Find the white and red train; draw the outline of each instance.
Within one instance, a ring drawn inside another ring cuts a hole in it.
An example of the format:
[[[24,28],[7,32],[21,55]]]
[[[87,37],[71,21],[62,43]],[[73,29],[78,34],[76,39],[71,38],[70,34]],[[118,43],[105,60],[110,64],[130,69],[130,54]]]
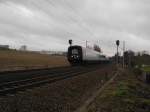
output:
[[[96,51],[92,49],[86,48],[81,46],[73,45],[75,46],[71,46],[68,48],[68,52],[67,56],[68,60],[69,61],[71,65],[83,64],[92,63],[108,63],[109,61],[109,60],[106,56],[101,54],[101,53]]]

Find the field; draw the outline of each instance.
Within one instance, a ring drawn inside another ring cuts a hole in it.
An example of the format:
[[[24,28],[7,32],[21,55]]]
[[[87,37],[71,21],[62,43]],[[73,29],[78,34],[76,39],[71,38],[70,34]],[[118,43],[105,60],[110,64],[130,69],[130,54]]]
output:
[[[50,67],[63,66],[67,66],[70,64],[67,61],[66,57],[64,56],[52,56],[44,54],[35,53],[29,52],[13,51],[9,50],[0,50],[0,71],[7,70],[25,69],[37,68],[46,67]]]
[[[146,66],[141,69],[146,72],[150,72],[150,66]]]

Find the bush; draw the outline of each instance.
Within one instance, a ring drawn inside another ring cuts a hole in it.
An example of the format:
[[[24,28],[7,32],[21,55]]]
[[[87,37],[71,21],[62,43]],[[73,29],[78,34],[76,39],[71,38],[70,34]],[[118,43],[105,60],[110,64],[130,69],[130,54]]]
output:
[[[133,71],[135,75],[141,75],[142,74],[142,70],[139,68],[134,68],[134,70]]]

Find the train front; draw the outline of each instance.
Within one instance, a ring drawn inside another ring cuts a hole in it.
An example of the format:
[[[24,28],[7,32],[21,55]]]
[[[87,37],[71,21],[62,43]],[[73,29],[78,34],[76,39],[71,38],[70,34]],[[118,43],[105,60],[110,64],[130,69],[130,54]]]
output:
[[[75,65],[83,63],[82,62],[82,47],[80,46],[71,46],[68,48],[68,52],[67,56],[68,60],[70,63],[70,64]]]

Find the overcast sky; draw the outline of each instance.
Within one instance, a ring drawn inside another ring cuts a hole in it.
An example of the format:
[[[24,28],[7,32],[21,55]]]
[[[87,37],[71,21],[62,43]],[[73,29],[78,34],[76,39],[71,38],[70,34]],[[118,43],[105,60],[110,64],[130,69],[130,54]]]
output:
[[[150,51],[150,17],[150,0],[0,0],[0,44],[8,44],[14,47],[18,48],[22,45],[28,45],[29,49],[36,50],[66,50],[68,45],[68,39],[73,39],[75,44],[85,45],[85,40],[89,40],[88,44],[91,45],[94,43],[96,43],[100,45],[104,53],[111,55],[115,52],[115,40],[127,41],[126,42],[127,49],[138,50],[146,50]]]

